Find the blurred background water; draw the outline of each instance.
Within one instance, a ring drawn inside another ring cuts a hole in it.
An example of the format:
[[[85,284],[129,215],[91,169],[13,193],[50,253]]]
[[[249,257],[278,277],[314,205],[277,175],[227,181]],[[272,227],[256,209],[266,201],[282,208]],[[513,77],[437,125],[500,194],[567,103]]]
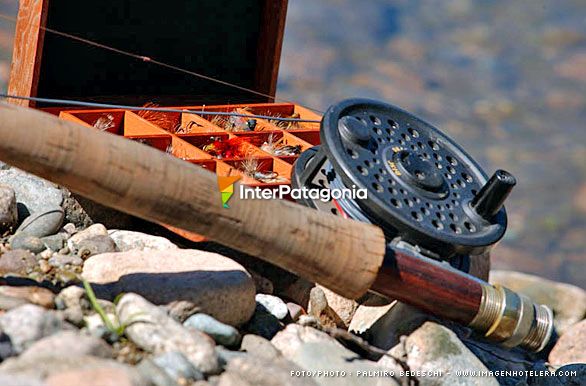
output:
[[[518,185],[508,201],[509,229],[503,241],[494,249],[492,261],[495,268],[520,270],[586,287],[586,0],[538,0],[496,1],[492,0],[290,0],[277,96],[324,110],[330,104],[348,97],[369,97],[383,100],[413,112],[445,131],[465,148],[490,174],[499,167],[510,171],[518,178]],[[0,24],[0,86],[4,89],[8,77],[14,26],[2,20]],[[0,0],[0,12],[16,16],[17,6],[14,0]]]

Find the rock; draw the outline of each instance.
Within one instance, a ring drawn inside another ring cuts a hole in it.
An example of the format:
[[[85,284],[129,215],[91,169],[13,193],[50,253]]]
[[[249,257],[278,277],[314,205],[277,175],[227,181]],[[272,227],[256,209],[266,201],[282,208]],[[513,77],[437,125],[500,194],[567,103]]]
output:
[[[62,194],[64,198],[62,205],[65,212],[65,221],[78,228],[79,229],[85,229],[93,224],[93,220],[84,209],[74,195],[68,190],[62,187],[61,188]]]
[[[0,363],[6,359],[10,357],[18,355],[13,346],[10,337],[6,334],[5,333],[0,331]]]
[[[22,299],[28,302],[47,308],[53,308],[55,295],[49,290],[43,287],[29,286],[0,286],[0,296],[4,296]]]
[[[492,270],[490,275],[491,283],[500,284],[512,290],[523,294],[529,297],[538,304],[545,304],[552,308],[554,315],[554,324],[559,334],[563,334],[567,328],[581,320],[586,316],[586,292],[580,288],[569,284],[555,282],[540,277],[512,271],[496,271]]]
[[[0,373],[0,385],[5,386],[47,386],[42,380],[41,378],[29,375],[5,374]]]
[[[118,250],[123,252],[133,250],[150,251],[154,251],[172,249],[178,249],[178,247],[166,238],[151,235],[139,232],[120,230],[109,230],[108,233],[117,246]]]
[[[70,286],[63,289],[55,298],[55,303],[57,308],[63,310],[64,315],[67,320],[76,326],[81,326],[84,321],[84,317],[82,305],[81,303],[83,298],[87,302],[85,298],[85,290],[76,286]]]
[[[9,273],[18,274],[26,274],[28,270],[32,269],[36,264],[36,260],[32,254],[28,251],[24,250],[14,250],[3,253],[0,257],[0,275],[4,275]]]
[[[249,268],[248,270],[252,277],[254,281],[257,293],[268,294],[273,294],[274,290],[273,283],[268,279],[261,275],[255,271]]]
[[[193,330],[189,331],[180,324],[171,318],[160,308],[150,303],[140,296],[135,294],[126,294],[120,300],[117,306],[117,311],[120,323],[127,326],[125,333],[132,341],[144,350],[157,354],[161,354],[170,351],[177,351],[182,353],[196,368],[204,373],[211,374],[216,373],[219,369],[218,359],[214,350],[214,342],[204,334]]]
[[[46,379],[46,386],[77,386],[81,385],[88,386],[144,386],[144,382],[137,371],[128,366],[119,365],[118,367],[112,367],[80,369],[72,369],[53,374]]]
[[[216,342],[218,344],[229,347],[237,345],[240,341],[240,335],[237,329],[229,325],[222,323],[210,316],[202,313],[191,315],[183,324],[185,328],[191,329],[195,329],[204,333],[212,337]]]
[[[199,381],[204,379],[203,374],[192,365],[182,353],[173,351],[156,356],[152,359],[155,364],[160,367],[174,380],[178,383],[186,383],[186,381]]]
[[[36,305],[28,304],[11,310],[0,316],[0,327],[10,338],[17,353],[21,353],[35,342],[45,337],[53,334],[62,330],[64,326],[63,322],[56,313],[44,309]]]
[[[357,375],[357,372],[369,372],[378,371],[382,373],[385,369],[374,362],[362,359],[358,354],[352,352],[333,341],[326,341],[317,343],[302,343],[290,360],[302,368],[309,371],[345,371],[348,375],[345,377],[330,377],[326,376],[320,377],[318,376],[312,379],[320,385],[387,385],[398,386],[399,384],[393,377],[362,377]]]
[[[56,252],[61,250],[66,245],[67,235],[68,234],[63,233],[59,233],[54,235],[48,236],[41,238],[41,240],[46,247],[51,250]]]
[[[77,245],[77,255],[85,259],[91,256],[100,254],[104,253],[115,252],[117,251],[117,247],[114,241],[108,236],[96,236],[80,241]]]
[[[305,310],[300,306],[296,303],[288,302],[286,305],[288,310],[289,316],[291,320],[296,321],[298,320],[300,316],[305,314]]]
[[[195,312],[206,313],[226,324],[239,325],[249,320],[255,308],[254,291],[254,283],[244,268],[235,262],[223,256],[205,251],[169,249],[162,251],[132,251],[102,254],[90,257],[84,264],[83,277],[92,283],[99,284],[100,289],[112,298],[117,294],[134,292],[159,305],[168,305],[171,315],[182,321]]]
[[[349,327],[349,331],[354,333],[366,340],[372,345],[385,350],[388,350],[398,344],[401,336],[410,334],[422,325],[429,317],[424,313],[413,307],[397,301],[388,305],[380,306],[367,306],[363,305],[359,306],[355,314]]]
[[[358,303],[354,300],[345,298],[326,288],[322,286],[317,285],[324,293],[329,307],[337,316],[337,317],[343,321],[345,327],[347,327],[350,323],[354,314],[358,307]]]
[[[16,231],[17,235],[19,233],[37,237],[42,237],[54,234],[61,228],[64,216],[64,210],[59,206],[52,206],[39,211],[34,212],[24,220]]]
[[[309,314],[318,319],[323,326],[346,328],[345,324],[340,317],[329,305],[326,293],[322,287],[317,286],[311,289],[308,310]]]
[[[48,381],[54,375],[85,370],[95,370],[108,372],[112,372],[113,378],[116,370],[122,370],[128,373],[139,382],[140,376],[133,368],[113,360],[101,358],[93,356],[39,356],[21,357],[22,356],[8,359],[0,365],[0,374],[9,374],[13,376],[33,376],[41,379],[49,377]],[[76,385],[91,385],[90,380],[82,380],[78,379]],[[102,379],[100,385],[111,385]],[[137,383],[137,385],[144,385],[144,383]],[[65,384],[57,383],[60,386]],[[119,385],[115,382],[114,385]]]
[[[428,321],[388,352],[394,357],[402,359],[409,367],[410,371],[442,371],[442,378],[432,377],[418,377],[420,386],[443,384],[449,385],[453,384],[464,385],[499,385],[495,377],[474,377],[466,378],[457,376],[457,371],[489,371],[457,337],[456,334],[444,326]],[[396,362],[384,355],[378,362],[380,366],[396,366]]]
[[[117,332],[106,326],[102,318],[99,314],[95,313],[85,317],[83,319],[85,327],[89,333],[93,336],[104,340],[110,343],[114,343],[120,339],[120,337]],[[111,312],[106,312],[105,315],[115,328],[117,327],[117,318],[115,314]]]
[[[255,312],[253,316],[249,321],[245,327],[247,332],[254,334],[259,335],[269,340],[273,338],[283,327],[280,321],[272,314],[259,307]]]
[[[281,354],[273,344],[268,340],[260,336],[252,334],[246,334],[243,338],[241,344],[241,350],[245,351],[253,356],[269,360],[276,358],[281,356]]]
[[[76,251],[80,242],[87,239],[98,236],[108,236],[108,232],[105,226],[101,224],[94,224],[83,230],[77,233],[70,237],[67,241],[68,248],[72,251]]]
[[[311,378],[296,377],[291,375],[296,371],[302,371],[303,369],[288,361],[282,358],[270,360],[249,356],[245,356],[230,361],[227,366],[227,371],[220,378],[219,385],[241,385],[244,380],[246,385],[265,386],[272,386],[281,385],[285,386],[310,385],[317,385]],[[227,381],[223,378],[226,373],[230,377],[234,375],[233,379]]]
[[[19,298],[7,296],[0,295],[0,310],[8,310],[16,308],[29,303],[27,300]]]
[[[149,358],[143,358],[140,362],[135,368],[139,373],[145,382],[150,386],[178,386],[178,384],[172,377],[168,375],[166,371],[157,365]]]
[[[258,308],[259,304],[263,309],[275,316],[277,319],[282,320],[288,315],[288,309],[285,303],[279,298],[275,296],[264,294],[257,294],[255,298]]]
[[[29,235],[25,233],[18,233],[11,238],[10,241],[11,248],[14,250],[26,250],[34,254],[40,253],[46,249],[45,245],[39,237]]]
[[[61,192],[54,184],[33,175],[27,173],[15,168],[7,170],[0,170],[0,184],[8,185],[15,191],[19,216],[21,221],[30,215],[31,213],[42,212],[49,208],[59,207],[63,201],[63,197]]]
[[[301,278],[297,278],[292,282],[283,288],[281,288],[277,292],[275,288],[275,290],[277,295],[281,297],[292,301],[307,309],[309,303],[310,293],[311,289],[315,287],[315,284],[310,282],[305,279]]]
[[[111,358],[113,354],[113,349],[102,340],[91,336],[82,334],[76,331],[61,331],[40,340],[31,345],[28,349],[21,354],[21,358],[26,358],[32,361],[36,358],[40,358],[48,356],[58,357],[79,356],[87,355],[105,358]]]
[[[16,226],[18,221],[18,217],[16,197],[14,190],[9,186],[4,185],[0,185],[0,236],[6,232],[13,230]]]
[[[68,265],[75,266],[80,266],[83,264],[83,260],[79,256],[71,255],[64,255],[59,253],[54,255],[47,261],[51,266],[59,268],[63,268]]]
[[[219,362],[222,368],[225,368],[228,363],[234,359],[247,356],[247,353],[245,353],[241,351],[233,351],[226,348],[222,346],[216,346],[215,350],[218,356]]]
[[[288,324],[284,330],[275,335],[271,342],[282,354],[285,357],[289,359],[293,358],[298,349],[305,343],[319,343],[332,342],[339,345],[341,349],[343,346],[330,336],[327,334],[314,328],[295,324]]]
[[[561,365],[573,363],[586,363],[586,320],[584,320],[568,328],[564,334],[559,338],[549,355],[549,362],[555,365]]]

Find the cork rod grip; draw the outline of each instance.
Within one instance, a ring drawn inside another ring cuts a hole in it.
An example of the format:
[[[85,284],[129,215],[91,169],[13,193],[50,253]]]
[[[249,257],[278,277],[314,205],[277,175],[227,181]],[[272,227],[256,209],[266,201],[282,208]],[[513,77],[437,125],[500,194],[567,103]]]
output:
[[[154,149],[118,136],[89,129],[75,123],[64,121],[46,113],[2,103],[0,107],[0,159],[7,163],[52,181],[97,202],[151,221],[167,224],[204,235],[215,241],[265,260],[308,279],[319,283],[348,298],[357,298],[366,292],[375,279],[385,252],[385,240],[380,228],[326,214],[289,202],[277,200],[240,200],[237,193],[231,198],[229,210],[222,207],[216,176],[210,172]]]

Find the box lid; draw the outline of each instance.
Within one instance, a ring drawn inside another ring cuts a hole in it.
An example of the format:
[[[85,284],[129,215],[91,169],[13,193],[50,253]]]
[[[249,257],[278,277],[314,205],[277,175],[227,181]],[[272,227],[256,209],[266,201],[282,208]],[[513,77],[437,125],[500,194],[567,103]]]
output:
[[[162,105],[214,103],[262,102],[271,99],[254,94],[100,48],[43,30],[42,26],[176,66],[270,95],[275,94],[287,5],[287,0],[215,0],[154,2],[135,0],[110,0],[90,1],[68,0],[22,0],[20,4],[9,88],[9,93],[25,96],[88,100],[103,102],[138,104],[153,101]]]

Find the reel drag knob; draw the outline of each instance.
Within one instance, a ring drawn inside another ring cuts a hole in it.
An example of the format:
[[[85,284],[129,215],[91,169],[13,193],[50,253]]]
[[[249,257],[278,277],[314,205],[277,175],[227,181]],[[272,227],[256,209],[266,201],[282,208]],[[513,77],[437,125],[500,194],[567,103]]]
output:
[[[490,221],[493,216],[502,208],[506,199],[516,184],[516,180],[513,175],[503,170],[497,170],[490,179],[474,197],[470,204],[471,207],[476,214],[487,221]]]

